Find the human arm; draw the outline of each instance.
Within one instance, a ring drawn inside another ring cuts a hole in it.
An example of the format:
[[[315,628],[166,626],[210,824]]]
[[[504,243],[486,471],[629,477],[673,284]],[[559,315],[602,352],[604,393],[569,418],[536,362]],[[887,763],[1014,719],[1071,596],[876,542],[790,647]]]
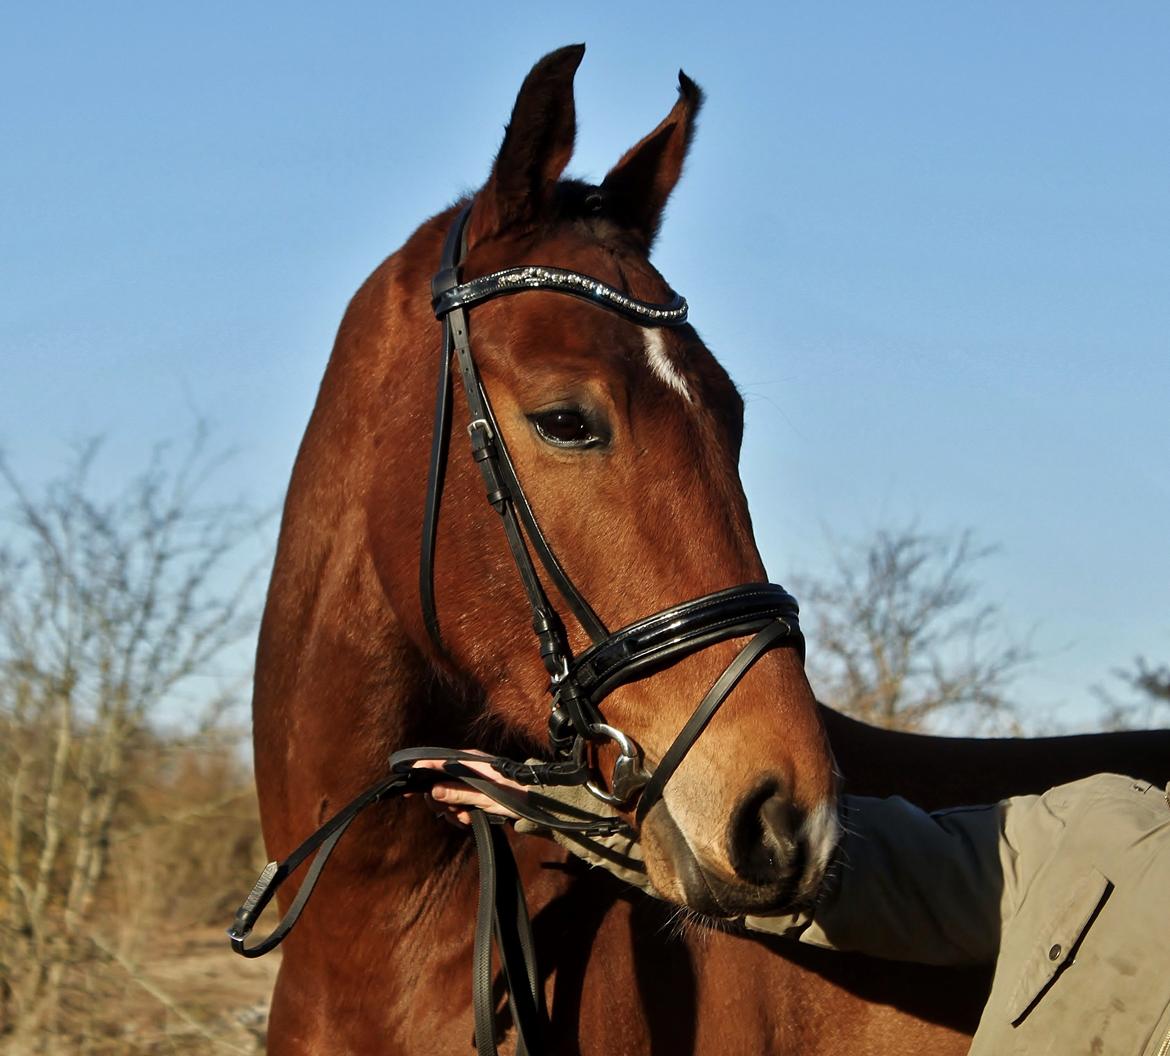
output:
[[[998,951],[1005,894],[1002,857],[1013,853],[1000,836],[1007,806],[1022,803],[972,807],[929,814],[900,798],[877,799],[843,795],[840,802],[844,837],[816,907],[743,918],[745,927],[823,947],[862,952],[879,957],[941,965],[992,963]],[[580,858],[654,894],[642,862],[641,846],[629,833],[596,838],[557,834],[553,837]],[[486,797],[454,782],[435,787],[434,798],[454,815],[474,806],[490,807]],[[580,805],[596,811],[604,807],[581,789],[541,789],[543,793],[561,799],[586,798]],[[530,823],[520,822],[517,830],[549,835]]]
[[[839,803],[844,834],[820,900],[810,915],[749,916],[744,923],[750,929],[786,935],[817,946],[861,952],[882,958],[940,965],[993,963],[998,953],[1004,897],[1000,831],[1004,806],[999,804],[928,813],[899,797],[880,799],[844,795]]]

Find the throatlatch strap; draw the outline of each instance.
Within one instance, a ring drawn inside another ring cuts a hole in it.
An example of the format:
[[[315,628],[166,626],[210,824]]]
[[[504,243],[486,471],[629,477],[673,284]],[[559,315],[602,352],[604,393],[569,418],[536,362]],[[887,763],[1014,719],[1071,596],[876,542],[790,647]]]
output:
[[[428,633],[437,646],[441,642],[434,592],[434,555],[450,432],[449,418],[452,399],[450,371],[451,352],[449,331],[444,327],[443,352],[439,367],[431,449],[428,467],[428,482],[425,500],[420,552],[419,585],[421,604]]]
[[[444,325],[442,354],[439,366],[426,495],[424,505],[419,571],[420,600],[428,633],[437,648],[442,648],[434,593],[434,566],[435,546],[449,443],[452,394],[450,368],[452,348],[450,329]],[[458,284],[457,264],[462,255],[465,228],[471,205],[462,210],[446,234],[440,268],[432,281],[432,298],[438,297]]]

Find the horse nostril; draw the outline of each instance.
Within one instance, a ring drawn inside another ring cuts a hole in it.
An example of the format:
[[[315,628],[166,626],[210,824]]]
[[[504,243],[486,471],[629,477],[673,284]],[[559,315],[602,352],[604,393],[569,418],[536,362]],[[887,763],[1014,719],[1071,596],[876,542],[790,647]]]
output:
[[[729,839],[729,862],[741,878],[759,884],[773,884],[792,875],[798,867],[797,859],[799,848],[795,834],[798,828],[795,808],[779,784],[771,782],[744,799],[733,815]]]

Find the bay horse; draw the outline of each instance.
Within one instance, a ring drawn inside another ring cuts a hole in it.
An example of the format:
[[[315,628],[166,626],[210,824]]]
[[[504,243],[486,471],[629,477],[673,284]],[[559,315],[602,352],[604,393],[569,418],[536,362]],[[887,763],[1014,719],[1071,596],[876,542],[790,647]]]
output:
[[[442,647],[428,634],[418,576],[435,380],[441,350],[429,286],[455,215],[469,206],[462,267],[465,280],[527,264],[591,275],[632,298],[662,305],[673,294],[648,259],[664,208],[684,166],[702,96],[683,74],[676,105],[596,186],[562,178],[576,136],[572,81],[585,49],[571,46],[544,57],[525,79],[488,181],[475,195],[428,220],[359,289],[346,311],[291,478],[258,648],[254,701],[255,768],[266,846],[278,858],[382,773],[392,750],[416,744],[471,745],[518,758],[544,751],[549,709],[540,702],[548,676],[532,644],[525,595],[473,462],[452,442],[434,548],[434,594]],[[858,792],[903,792],[930,806],[1024,791],[1101,768],[1165,777],[1166,740],[1093,738],[1005,745],[955,741],[941,754],[935,739],[882,734],[818,708],[795,649],[776,649],[760,657],[687,755],[641,830],[651,880],[681,911],[588,871],[545,840],[513,840],[533,919],[550,1019],[548,1053],[695,1053],[964,1052],[986,991],[986,977],[830,954],[689,924],[684,907],[727,916],[765,910],[818,885],[835,836],[836,758]],[[737,470],[744,407],[735,387],[692,328],[644,328],[586,302],[543,290],[479,305],[472,317],[477,362],[503,437],[542,528],[571,576],[611,627],[729,586],[765,580]],[[287,942],[272,1001],[267,1042],[271,1054],[466,1054],[474,1032],[469,982],[476,879],[470,840],[413,799],[381,803],[356,822],[321,878],[314,901]],[[701,693],[736,657],[737,643],[725,640],[611,694],[605,713],[659,762]],[[454,432],[468,425],[469,406],[454,387]],[[574,650],[587,644],[583,627],[568,626]],[[497,1024],[507,1050],[510,1025],[502,1009]]]

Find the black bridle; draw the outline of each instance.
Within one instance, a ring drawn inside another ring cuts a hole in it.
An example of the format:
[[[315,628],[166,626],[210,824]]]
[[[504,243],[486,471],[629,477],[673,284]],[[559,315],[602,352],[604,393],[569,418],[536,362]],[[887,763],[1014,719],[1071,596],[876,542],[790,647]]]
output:
[[[608,793],[596,782],[588,781],[591,792],[612,805],[625,806],[640,792],[636,818],[640,822],[663,793],[667,781],[713,715],[748,669],[765,653],[784,644],[803,650],[796,600],[780,586],[768,583],[740,585],[687,601],[611,633],[565,571],[539,527],[510,458],[472,354],[468,321],[469,309],[488,300],[528,291],[549,291],[579,297],[644,327],[678,327],[687,324],[687,304],[678,294],[665,304],[646,303],[581,273],[539,265],[512,268],[460,283],[459,271],[465,251],[465,229],[470,210],[467,205],[448,231],[439,270],[432,283],[432,304],[444,330],[420,556],[420,592],[427,629],[436,646],[442,650],[434,593],[434,552],[450,426],[452,359],[457,365],[468,408],[472,457],[480,469],[489,502],[500,516],[511,554],[531,608],[533,628],[549,679],[552,706],[548,727],[556,770],[548,775],[565,784],[574,764],[584,769],[585,744],[616,741],[620,752]],[[701,702],[651,776],[644,768],[637,742],[605,721],[599,705],[616,688],[655,673],[708,646],[749,635],[753,636]],[[548,598],[529,548],[593,644],[578,657],[573,655],[562,619]]]
[[[459,282],[470,205],[464,207],[448,232],[439,269],[432,283],[432,304],[443,334],[421,542],[419,586],[425,625],[436,648],[443,651],[434,592],[434,557],[443,486],[451,434],[452,360],[457,366],[471,419],[467,427],[472,457],[480,469],[489,502],[501,518],[509,549],[528,601],[540,654],[550,679],[549,762],[525,763],[496,756],[487,759],[498,772],[524,785],[583,785],[606,804],[627,808],[637,799],[635,818],[640,825],[713,715],[759,658],[782,645],[804,650],[796,600],[778,584],[757,583],[735,586],[678,604],[610,632],[563,568],[541,530],[517,476],[471,352],[468,310],[488,300],[528,291],[549,291],[582,298],[645,328],[685,326],[688,306],[679,295],[663,305],[643,302],[584,274],[530,264]],[[619,818],[580,811],[535,793],[517,794],[482,778],[465,763],[485,758],[443,748],[413,748],[393,753],[388,775],[348,804],[283,861],[267,865],[228,931],[234,951],[256,957],[276,948],[296,923],[334,847],[357,815],[374,803],[455,777],[546,829],[588,836],[612,834],[626,826]],[[483,1056],[496,1053],[491,943],[494,934],[504,970],[520,1056],[533,1052],[546,1015],[523,892],[507,841],[486,815],[474,810],[472,827],[480,860],[480,902],[475,935],[473,981],[477,1050]],[[656,673],[711,645],[751,636],[711,686],[652,772],[646,769],[640,747],[628,734],[606,722],[600,704],[617,688]],[[288,911],[269,935],[248,946],[251,929],[281,884],[311,856],[315,855]],[[529,548],[592,644],[574,656],[562,618],[549,598]],[[612,740],[620,750],[606,790],[593,774],[588,748]],[[444,761],[442,771],[413,767],[423,759]],[[500,891],[500,877],[510,882]]]

